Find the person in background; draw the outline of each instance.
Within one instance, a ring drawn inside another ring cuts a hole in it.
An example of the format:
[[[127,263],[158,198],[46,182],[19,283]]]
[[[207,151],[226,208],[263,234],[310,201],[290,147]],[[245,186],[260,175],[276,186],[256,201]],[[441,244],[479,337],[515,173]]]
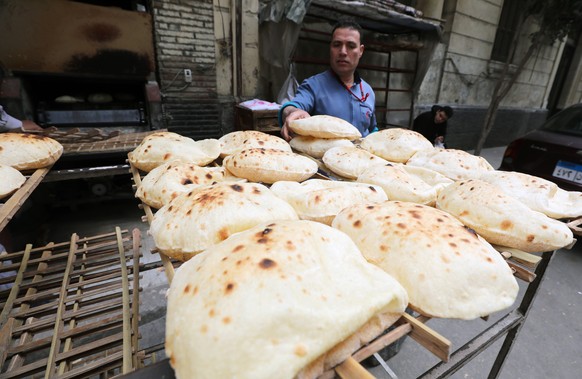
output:
[[[13,132],[36,131],[41,131],[44,129],[38,125],[30,120],[25,120],[21,121],[11,116],[6,113],[0,104],[0,132]]]
[[[453,109],[448,106],[433,105],[430,111],[422,113],[416,117],[413,123],[413,130],[421,134],[437,147],[446,148],[445,140],[447,129],[447,122],[453,115]]]
[[[283,104],[279,111],[279,123],[282,127],[281,134],[288,142],[291,138],[290,131],[288,125],[293,120],[305,118],[315,115],[328,115],[340,118],[354,125],[364,137],[376,129],[375,106],[375,95],[371,86],[362,79],[356,69],[364,51],[364,46],[361,42],[361,36],[362,30],[359,24],[350,19],[342,19],[334,25],[330,47],[330,69],[307,79],[300,85],[293,100]]]

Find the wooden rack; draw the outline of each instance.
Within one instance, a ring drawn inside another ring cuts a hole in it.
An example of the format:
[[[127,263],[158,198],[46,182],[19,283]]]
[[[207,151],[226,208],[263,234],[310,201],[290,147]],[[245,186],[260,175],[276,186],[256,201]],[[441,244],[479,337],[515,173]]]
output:
[[[0,316],[0,379],[25,377],[66,378],[94,377],[107,378],[126,373],[142,366],[143,353],[138,351],[138,343],[140,248],[140,232],[136,229],[131,233],[116,226],[115,232],[81,239],[76,233],[72,235],[70,241],[37,247],[28,244],[23,251],[0,256],[0,272],[8,273],[10,277],[0,279],[0,284],[11,285],[10,289],[0,290],[1,311]]]

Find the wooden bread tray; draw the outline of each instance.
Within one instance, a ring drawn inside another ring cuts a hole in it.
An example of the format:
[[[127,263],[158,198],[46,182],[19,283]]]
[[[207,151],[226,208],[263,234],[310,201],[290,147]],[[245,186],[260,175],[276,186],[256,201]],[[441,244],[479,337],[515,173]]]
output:
[[[69,242],[53,243],[38,248],[28,244],[25,250],[0,256],[0,271],[9,277],[0,279],[0,284],[12,284],[10,289],[0,289],[0,378],[84,378],[91,377],[108,378],[132,371],[142,365],[138,344],[140,248],[140,232],[136,229],[131,233],[116,227],[114,232],[86,238],[73,234]]]
[[[49,167],[38,169],[31,173],[32,174],[25,175],[26,180],[22,186],[15,192],[9,196],[0,200],[0,232],[5,227],[18,211],[34,190],[41,182],[46,175],[51,170],[52,165]]]

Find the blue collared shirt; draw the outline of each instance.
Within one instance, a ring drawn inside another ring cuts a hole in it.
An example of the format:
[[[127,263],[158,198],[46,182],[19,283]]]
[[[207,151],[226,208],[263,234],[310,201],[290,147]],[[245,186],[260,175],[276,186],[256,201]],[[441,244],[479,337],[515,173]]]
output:
[[[343,86],[331,69],[304,80],[299,87],[293,100],[282,105],[279,111],[279,122],[282,126],[282,112],[285,107],[292,106],[306,111],[311,115],[329,115],[337,117],[349,122],[359,130],[364,137],[376,129],[375,104],[375,95],[370,85],[360,78],[359,74],[355,72],[355,84],[350,88],[351,92]]]

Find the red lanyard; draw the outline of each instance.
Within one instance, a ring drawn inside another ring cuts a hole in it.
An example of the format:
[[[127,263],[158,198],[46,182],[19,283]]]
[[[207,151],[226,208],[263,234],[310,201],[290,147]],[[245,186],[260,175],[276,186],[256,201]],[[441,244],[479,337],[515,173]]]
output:
[[[366,101],[369,95],[367,92],[364,96],[363,88],[361,79],[359,85],[361,94],[361,98],[356,95],[348,86],[343,83],[337,74],[335,76],[342,86],[353,96],[359,101],[364,102]]]

